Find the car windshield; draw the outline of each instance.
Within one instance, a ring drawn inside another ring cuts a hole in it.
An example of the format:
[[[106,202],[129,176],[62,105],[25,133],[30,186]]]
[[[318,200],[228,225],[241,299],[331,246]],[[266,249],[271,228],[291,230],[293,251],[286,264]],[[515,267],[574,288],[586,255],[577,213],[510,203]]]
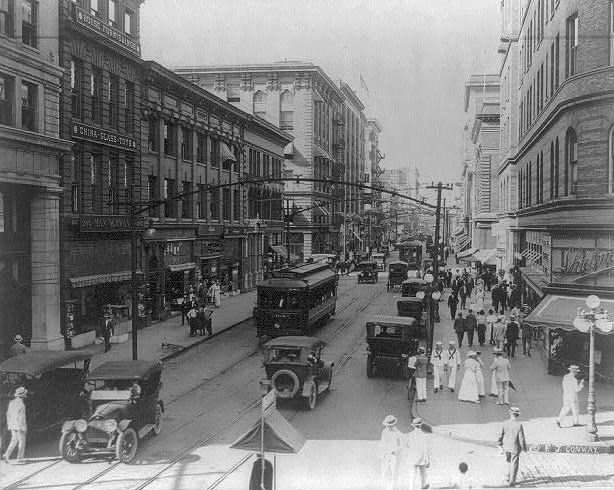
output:
[[[266,308],[286,310],[299,309],[301,305],[302,292],[298,290],[282,290],[274,288],[263,288],[257,293],[259,294],[258,303],[262,308]]]
[[[271,359],[273,361],[295,361],[300,358],[300,354],[301,348],[283,347],[279,347],[272,350]]]

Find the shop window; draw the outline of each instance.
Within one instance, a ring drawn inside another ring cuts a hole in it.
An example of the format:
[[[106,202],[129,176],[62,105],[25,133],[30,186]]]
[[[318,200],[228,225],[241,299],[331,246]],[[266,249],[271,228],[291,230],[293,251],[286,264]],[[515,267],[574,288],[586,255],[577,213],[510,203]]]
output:
[[[130,134],[134,133],[135,127],[134,122],[135,100],[135,84],[132,82],[126,81],[125,104],[124,110],[125,122],[125,128]]]
[[[37,32],[37,14],[38,4],[33,0],[21,0],[22,20],[22,43],[32,47],[36,48],[38,43]]]
[[[192,184],[189,182],[183,182],[182,187],[182,213],[181,217],[187,219],[192,218],[193,199],[192,188]]]
[[[190,129],[182,126],[181,130],[182,134],[181,151],[181,156],[183,160],[192,160],[192,133]]]
[[[14,78],[8,76],[0,73],[0,124],[5,125],[14,126],[13,109],[13,104]]]
[[[175,126],[171,122],[164,120],[164,155],[175,156],[176,154],[176,137]]]
[[[90,81],[91,110],[91,120],[98,123],[102,123],[102,70],[93,66]]]
[[[0,0],[0,33],[10,38],[13,34],[13,0]]]
[[[148,121],[148,150],[154,152],[159,152],[159,120],[150,118]]]
[[[37,94],[37,86],[26,82],[22,82],[21,91],[21,102],[22,128],[32,131],[36,131],[36,116]]]
[[[205,161],[206,147],[206,138],[204,134],[198,133],[197,135],[197,139],[196,158],[198,163],[204,163]]]
[[[119,108],[119,78],[114,75],[109,75],[109,80],[107,86],[107,102],[108,106],[109,126],[116,129],[118,128],[118,124],[119,116],[118,112]]]

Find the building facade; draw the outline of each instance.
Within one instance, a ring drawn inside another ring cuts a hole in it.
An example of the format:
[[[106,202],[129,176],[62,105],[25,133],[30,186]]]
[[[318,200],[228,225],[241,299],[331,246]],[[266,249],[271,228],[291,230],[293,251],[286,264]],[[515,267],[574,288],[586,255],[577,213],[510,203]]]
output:
[[[6,355],[13,335],[20,334],[33,349],[64,350],[64,342],[60,329],[60,268],[59,213],[62,193],[61,182],[63,176],[61,166],[65,154],[70,151],[71,143],[61,138],[58,123],[59,100],[62,71],[58,63],[58,2],[39,2],[24,0],[9,0],[2,3],[0,30],[0,307],[2,314],[0,320],[0,356]]]
[[[347,127],[342,104],[345,98],[341,90],[320,67],[310,63],[294,62],[281,62],[272,64],[178,68],[176,73],[208,91],[217,95],[238,107],[267,121],[294,136],[294,142],[285,149],[285,165],[286,175],[314,179],[346,179],[347,142],[344,137]],[[338,215],[346,198],[343,190],[322,182],[286,182],[284,189],[286,201],[286,211],[292,218],[291,231],[288,241],[290,253],[301,259],[306,259],[313,253],[334,253],[340,240],[339,234],[343,218]]]
[[[285,146],[292,142],[291,136],[265,120],[250,115],[154,62],[148,61],[142,65],[143,107],[144,124],[141,136],[143,150],[142,163],[142,182],[148,202],[165,201],[162,205],[150,208],[149,217],[154,232],[146,238],[143,260],[144,282],[154,318],[175,304],[192,285],[218,280],[226,291],[235,292],[253,288],[264,276],[266,246],[281,247],[283,184],[260,182],[267,178],[281,178]]]
[[[366,173],[370,176],[367,183],[374,189],[366,190],[363,195],[365,202],[365,212],[367,220],[367,246],[371,249],[380,248],[384,243],[385,214],[383,208],[382,193],[375,190],[381,186],[381,182],[380,178],[383,173],[380,163],[384,158],[379,146],[380,142],[379,138],[383,128],[382,124],[375,118],[368,118],[365,133],[365,145]]]

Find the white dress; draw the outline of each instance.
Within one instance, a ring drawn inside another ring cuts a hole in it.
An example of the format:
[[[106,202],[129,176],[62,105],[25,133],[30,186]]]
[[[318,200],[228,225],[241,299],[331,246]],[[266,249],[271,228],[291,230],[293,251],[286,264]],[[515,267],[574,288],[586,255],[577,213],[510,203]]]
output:
[[[467,358],[464,365],[465,369],[463,378],[460,387],[458,397],[459,401],[479,402],[478,383],[477,372],[480,367],[478,362],[475,359]]]

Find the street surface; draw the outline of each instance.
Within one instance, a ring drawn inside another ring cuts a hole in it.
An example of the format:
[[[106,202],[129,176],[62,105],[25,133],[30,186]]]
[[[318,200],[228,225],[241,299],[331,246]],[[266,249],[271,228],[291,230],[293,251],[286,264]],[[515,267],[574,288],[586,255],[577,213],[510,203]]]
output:
[[[161,436],[143,439],[134,464],[124,465],[112,460],[85,460],[79,464],[70,464],[57,458],[58,432],[30,445],[27,464],[8,466],[2,462],[2,488],[36,489],[36,488],[105,490],[152,489],[241,489],[247,487],[254,455],[240,450],[229,449],[229,445],[258,419],[262,362],[252,321],[248,321],[184,352],[165,363],[162,397],[166,405]],[[396,314],[397,293],[385,292],[386,274],[380,274],[379,284],[357,284],[355,275],[340,278],[336,317],[318,332],[318,336],[327,341],[324,357],[335,362],[332,389],[319,397],[316,410],[309,412],[299,403],[278,402],[278,409],[308,440],[298,455],[279,455],[275,458],[277,489],[381,489],[377,451],[383,417],[392,412],[399,420],[398,428],[405,433],[410,431],[406,384],[402,379],[377,376],[368,380],[365,371],[364,319],[373,314]],[[478,406],[460,403],[450,392],[434,394],[429,379],[428,402],[417,406],[418,414],[437,426],[432,436],[433,462],[428,474],[432,488],[448,488],[455,482],[458,464],[466,461],[477,486],[497,487],[503,484],[503,459],[493,447],[500,421],[507,417],[506,407],[497,407],[489,397]],[[533,453],[521,457],[520,486],[575,486],[614,487],[612,456]],[[534,441],[547,436],[533,427],[552,426],[561,390],[552,395],[547,394],[560,385],[560,379],[547,376],[537,353],[529,360],[520,351],[513,363],[513,379],[520,391],[511,395],[512,403],[521,405],[528,439]],[[435,339],[448,340],[452,337],[451,321],[443,303],[441,307],[442,322],[436,325]],[[488,387],[492,348],[485,347],[483,356]],[[540,400],[532,398],[534,383],[545,383],[548,387]],[[407,488],[407,473],[401,468],[398,488]],[[574,434],[562,431],[558,437],[565,440]],[[460,441],[449,436],[468,439]]]

